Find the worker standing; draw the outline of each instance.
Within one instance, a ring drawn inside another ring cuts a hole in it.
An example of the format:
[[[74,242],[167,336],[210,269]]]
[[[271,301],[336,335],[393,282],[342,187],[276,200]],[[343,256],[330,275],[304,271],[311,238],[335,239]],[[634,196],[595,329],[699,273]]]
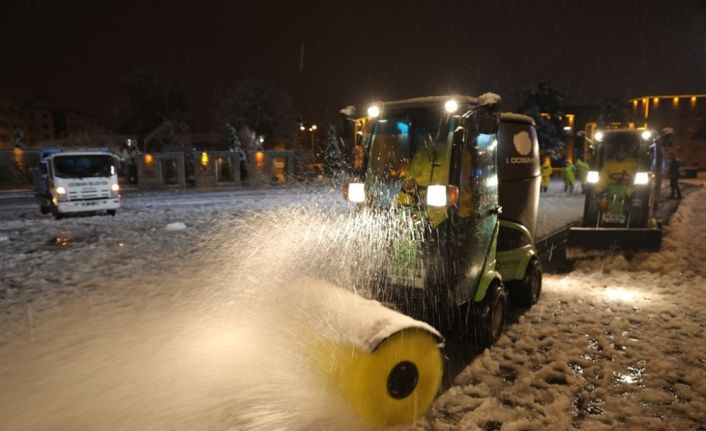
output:
[[[562,177],[564,181],[564,192],[573,193],[576,176],[576,168],[570,160],[567,160],[566,164],[562,171]]]
[[[546,157],[544,163],[541,167],[541,186],[540,190],[543,192],[547,192],[553,170],[550,163],[550,158]]]
[[[581,183],[581,190],[583,194],[585,194],[586,188],[586,181],[587,173],[589,169],[589,165],[580,158],[578,158],[575,165],[576,171],[578,178]]]

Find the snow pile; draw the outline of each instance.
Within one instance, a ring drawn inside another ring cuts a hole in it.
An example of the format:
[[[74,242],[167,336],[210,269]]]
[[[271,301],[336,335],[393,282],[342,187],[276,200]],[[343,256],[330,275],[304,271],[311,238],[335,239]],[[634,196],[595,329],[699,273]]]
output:
[[[700,226],[706,213],[706,192],[700,191],[687,198],[667,228],[662,251],[656,254],[638,256],[630,260],[617,256],[585,262],[574,272],[565,276],[545,276],[543,296],[535,307],[518,316],[495,346],[474,359],[455,379],[452,385],[438,398],[429,414],[415,428],[428,430],[474,429],[698,429],[706,424],[706,354],[704,314],[706,307],[706,233]]]
[[[488,92],[483,94],[478,97],[478,105],[480,106],[487,105],[498,104],[501,102],[501,98],[502,97],[497,94],[490,92]]]

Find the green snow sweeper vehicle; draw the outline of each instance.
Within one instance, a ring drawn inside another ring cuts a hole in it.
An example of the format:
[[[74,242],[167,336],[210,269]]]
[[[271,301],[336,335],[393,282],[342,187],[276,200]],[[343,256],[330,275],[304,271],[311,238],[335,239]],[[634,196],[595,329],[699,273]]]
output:
[[[610,250],[624,252],[659,250],[661,243],[661,228],[655,212],[660,185],[660,179],[663,156],[660,139],[651,130],[625,129],[610,129],[596,131],[591,168],[586,177],[587,185],[582,226],[571,228],[568,239],[568,252],[570,256],[581,256],[597,250]]]
[[[510,299],[525,306],[533,305],[540,296],[542,273],[534,246],[540,178],[538,145],[534,123],[529,117],[515,114],[500,114],[500,96],[489,93],[477,98],[457,95],[411,99],[377,104],[367,110],[372,124],[367,141],[363,172],[355,181],[345,185],[344,195],[362,211],[388,218],[390,227],[384,234],[389,244],[378,268],[368,281],[374,297],[382,302],[390,303],[407,314],[444,327],[447,323],[472,333],[484,344],[492,344],[502,333]]]

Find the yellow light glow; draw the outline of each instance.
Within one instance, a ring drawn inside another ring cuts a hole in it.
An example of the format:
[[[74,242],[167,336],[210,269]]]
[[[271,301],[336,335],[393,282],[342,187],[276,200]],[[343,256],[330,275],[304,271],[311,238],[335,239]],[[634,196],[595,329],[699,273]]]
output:
[[[636,110],[638,104],[638,100],[636,99],[634,100],[633,101],[633,106]]]
[[[314,124],[311,126],[312,130],[317,130],[317,126],[318,125]]]
[[[679,101],[679,97],[675,97],[677,96],[673,97],[673,105],[676,106],[678,105]]]
[[[653,100],[653,104],[656,106],[660,105],[659,104],[659,99],[658,97],[654,97]]]
[[[693,108],[696,104],[697,99],[696,96],[693,96],[690,99],[691,105]]]
[[[147,153],[144,156],[144,163],[149,166],[150,165],[153,163],[154,159],[152,155],[153,154]]]
[[[258,168],[262,169],[265,165],[265,157],[264,152],[260,151],[257,151],[255,155],[255,160],[257,168]]]
[[[207,153],[204,150],[201,155],[200,162],[202,166],[208,166],[209,162],[209,158]]]

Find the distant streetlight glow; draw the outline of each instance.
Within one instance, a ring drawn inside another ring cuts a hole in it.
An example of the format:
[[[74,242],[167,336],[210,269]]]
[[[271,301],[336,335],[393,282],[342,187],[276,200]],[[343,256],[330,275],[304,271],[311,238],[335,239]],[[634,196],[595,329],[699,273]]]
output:
[[[444,107],[447,113],[451,114],[457,111],[458,109],[458,104],[455,100],[451,99],[452,100],[448,100],[445,104]]]

